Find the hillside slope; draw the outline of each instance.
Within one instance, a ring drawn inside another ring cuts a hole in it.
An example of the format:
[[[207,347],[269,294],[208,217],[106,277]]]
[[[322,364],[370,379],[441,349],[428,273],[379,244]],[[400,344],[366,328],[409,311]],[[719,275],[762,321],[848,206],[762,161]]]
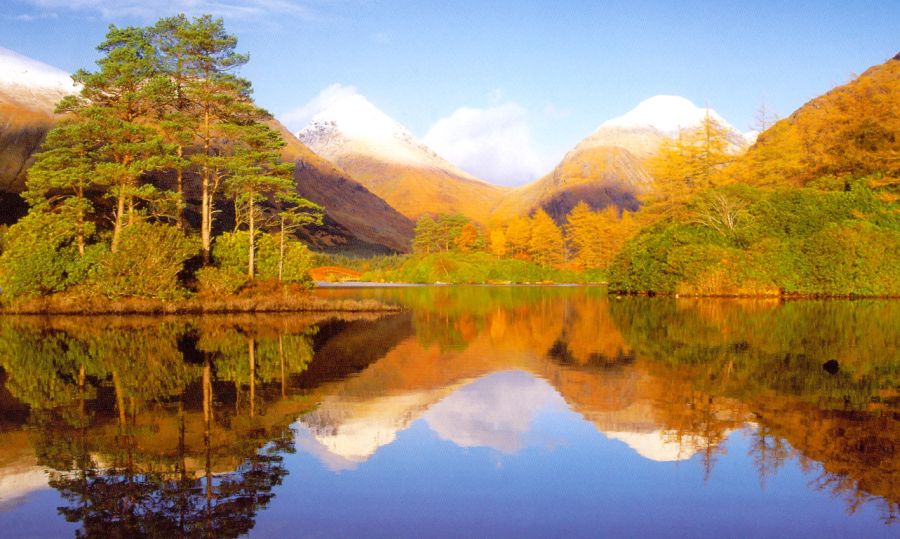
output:
[[[759,185],[784,185],[801,186],[826,174],[841,176],[849,174],[862,175],[880,172],[896,177],[900,174],[900,53],[884,63],[870,68],[854,80],[813,99],[762,133],[741,161],[736,173],[745,175],[746,180]]]
[[[413,223],[384,201],[329,162],[315,154],[281,124],[273,121],[272,125],[281,132],[286,143],[282,153],[284,159],[295,163],[294,177],[299,195],[326,208],[326,219],[321,227],[309,228],[306,238],[318,248],[328,251],[371,251],[373,247],[382,246],[391,251],[408,252],[413,234]]]
[[[403,214],[414,219],[424,214],[447,213],[461,213],[478,222],[486,222],[491,211],[499,202],[507,190],[484,182],[455,167],[415,139],[407,129],[392,119],[361,95],[355,94],[344,97],[313,117],[312,122],[298,133],[298,138],[316,153],[335,164]]]
[[[748,139],[713,110],[697,106],[684,97],[659,95],[646,99],[624,115],[606,121],[569,151],[551,173],[527,185],[518,188],[509,193],[494,211],[495,219],[504,220],[517,215],[526,214],[540,207],[546,211],[558,222],[563,222],[567,214],[578,202],[586,201],[594,210],[613,205],[621,209],[636,210],[640,205],[639,196],[653,189],[653,179],[646,167],[646,161],[655,155],[664,139],[678,136],[679,131],[699,126],[708,114],[728,130],[732,149],[736,153],[745,150]]]

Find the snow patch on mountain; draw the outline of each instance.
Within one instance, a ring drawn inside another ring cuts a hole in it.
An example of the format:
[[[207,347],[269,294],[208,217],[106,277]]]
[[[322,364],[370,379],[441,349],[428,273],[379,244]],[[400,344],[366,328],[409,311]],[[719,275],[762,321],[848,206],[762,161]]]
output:
[[[72,80],[69,74],[62,70],[32,59],[5,48],[0,47],[0,90],[2,94],[0,100],[7,99],[32,109],[50,112],[62,97],[79,92],[79,88]]]
[[[314,115],[310,123],[297,133],[298,138],[319,155],[330,160],[357,155],[361,155],[387,162],[416,167],[438,169],[468,179],[476,179],[443,159],[425,145],[415,139],[411,132],[379,109],[360,93],[341,96],[320,112]]]
[[[707,114],[722,125],[734,131],[738,131],[712,109],[697,106],[686,98],[678,96],[658,95],[643,101],[630,111],[623,115],[605,122],[599,127],[622,127],[626,128],[653,127],[668,136],[677,135],[680,130],[687,129],[701,125]]]

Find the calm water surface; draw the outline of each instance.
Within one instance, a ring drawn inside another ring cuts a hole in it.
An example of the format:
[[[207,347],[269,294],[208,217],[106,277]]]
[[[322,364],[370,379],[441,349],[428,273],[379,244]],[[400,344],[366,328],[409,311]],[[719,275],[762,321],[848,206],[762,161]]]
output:
[[[666,536],[899,537],[900,528],[900,301],[753,301],[607,297],[603,290],[579,288],[424,287],[416,288],[317,291],[331,297],[373,297],[404,306],[400,314],[329,317],[265,316],[182,318],[2,318],[0,322],[0,532],[3,537],[387,537]]]

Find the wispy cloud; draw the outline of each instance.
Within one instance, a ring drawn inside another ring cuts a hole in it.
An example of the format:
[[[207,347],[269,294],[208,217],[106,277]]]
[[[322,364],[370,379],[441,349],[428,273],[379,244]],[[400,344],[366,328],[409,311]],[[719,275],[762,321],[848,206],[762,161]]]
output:
[[[293,15],[303,17],[312,17],[312,11],[307,2],[288,0],[26,0],[32,5],[40,10],[84,12],[95,13],[106,19],[116,19],[124,17],[131,17],[151,19],[170,14],[181,13],[196,15],[208,13],[225,17],[261,18],[274,15]]]
[[[316,96],[306,103],[279,116],[279,120],[293,132],[295,133],[305,127],[316,114],[326,109],[336,102],[348,96],[358,94],[358,90],[353,86],[343,85],[339,83],[333,83],[324,89]]]
[[[3,18],[9,20],[14,20],[20,22],[33,22],[41,20],[54,19],[58,19],[58,14],[55,12],[45,12],[41,13],[26,13],[15,15],[4,15]]]
[[[428,131],[423,141],[441,156],[473,175],[498,184],[515,185],[530,181],[549,171],[555,163],[555,156],[548,155],[536,144],[530,124],[530,112],[516,102],[497,103],[504,95],[496,91],[489,96],[494,104],[485,108],[461,107],[450,115],[437,121]]]

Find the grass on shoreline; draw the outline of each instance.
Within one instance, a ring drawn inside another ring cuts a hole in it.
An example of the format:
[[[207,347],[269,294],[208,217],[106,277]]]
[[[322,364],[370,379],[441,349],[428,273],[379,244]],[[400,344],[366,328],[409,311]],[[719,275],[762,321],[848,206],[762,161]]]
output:
[[[301,287],[286,287],[280,290],[252,291],[246,293],[221,297],[199,296],[178,300],[166,300],[130,297],[112,299],[66,294],[58,294],[30,299],[0,308],[0,314],[34,314],[38,315],[51,314],[74,315],[177,314],[274,313],[335,312],[355,313],[399,311],[399,307],[368,299],[329,299],[312,295],[308,289]]]

